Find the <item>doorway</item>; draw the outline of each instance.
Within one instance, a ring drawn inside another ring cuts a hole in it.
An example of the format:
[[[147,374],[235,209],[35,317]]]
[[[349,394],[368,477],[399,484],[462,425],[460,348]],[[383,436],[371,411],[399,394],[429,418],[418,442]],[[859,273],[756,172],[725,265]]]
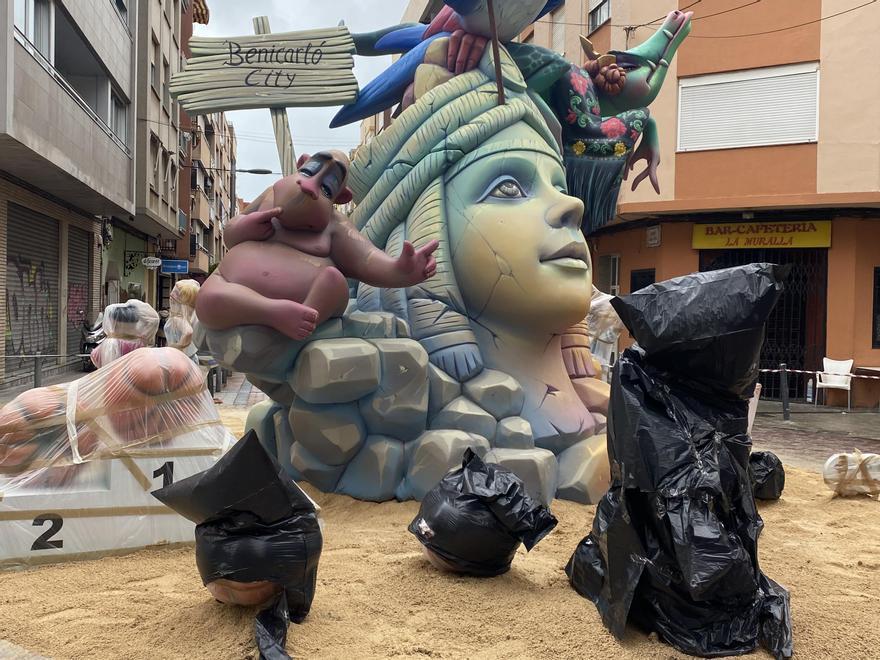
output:
[[[708,271],[754,263],[772,263],[793,266],[784,290],[766,325],[766,333],[759,366],[763,369],[777,369],[783,362],[791,369],[814,371],[820,369],[826,348],[826,326],[828,249],[745,249],[741,250],[704,250],[700,252],[700,271]],[[781,396],[779,374],[762,372],[760,377],[763,398],[777,399]],[[805,399],[809,376],[796,374],[789,377],[789,396],[793,399]]]

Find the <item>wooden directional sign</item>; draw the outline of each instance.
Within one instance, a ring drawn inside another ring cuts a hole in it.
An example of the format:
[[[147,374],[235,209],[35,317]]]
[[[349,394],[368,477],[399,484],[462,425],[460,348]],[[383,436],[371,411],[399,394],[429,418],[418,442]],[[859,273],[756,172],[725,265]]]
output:
[[[225,38],[194,38],[189,41],[192,57],[188,59],[185,71],[173,75],[170,88],[185,110],[193,115],[242,109],[344,105],[357,99],[358,85],[353,73],[355,44],[346,26],[297,32],[277,33]]]

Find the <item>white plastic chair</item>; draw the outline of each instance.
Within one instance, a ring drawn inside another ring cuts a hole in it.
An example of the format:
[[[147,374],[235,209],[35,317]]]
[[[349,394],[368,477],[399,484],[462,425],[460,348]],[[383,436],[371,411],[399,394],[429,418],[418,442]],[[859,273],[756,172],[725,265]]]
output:
[[[826,358],[823,359],[823,366],[824,374],[821,373],[817,374],[817,388],[814,406],[818,404],[819,394],[819,390],[826,389],[838,389],[847,391],[848,395],[848,403],[847,410],[851,410],[851,390],[852,378],[851,374],[854,363],[853,359],[839,361]]]

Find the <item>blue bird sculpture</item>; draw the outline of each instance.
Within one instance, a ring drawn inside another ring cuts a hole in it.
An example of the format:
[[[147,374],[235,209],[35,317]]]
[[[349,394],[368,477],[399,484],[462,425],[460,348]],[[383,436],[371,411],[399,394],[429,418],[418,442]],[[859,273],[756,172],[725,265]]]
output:
[[[383,111],[400,101],[407,87],[412,83],[417,68],[422,63],[430,41],[438,38],[450,36],[450,32],[437,30],[443,25],[460,25],[466,32],[487,38],[491,37],[487,0],[447,0],[445,10],[431,26],[407,24],[373,33],[353,35],[358,55],[406,54],[362,89],[356,102],[343,107],[332,120],[330,127],[335,128],[356,122]],[[495,17],[500,42],[509,42],[535,21],[563,4],[564,0],[495,0]]]
[[[494,9],[498,37],[500,42],[510,42],[526,28],[542,16],[563,4],[564,0],[495,0]],[[462,26],[466,32],[488,38],[492,36],[489,18],[488,0],[446,0],[445,4],[454,10],[458,14]]]

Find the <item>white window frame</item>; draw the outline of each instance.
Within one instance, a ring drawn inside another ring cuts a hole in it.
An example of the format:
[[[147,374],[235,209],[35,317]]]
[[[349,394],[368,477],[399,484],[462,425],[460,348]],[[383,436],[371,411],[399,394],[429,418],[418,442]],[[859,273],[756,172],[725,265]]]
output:
[[[610,295],[619,296],[620,294],[620,260],[621,258],[619,254],[613,254],[609,255],[604,255],[610,260],[612,265],[611,269],[612,277],[612,282],[616,282],[609,285],[609,291],[604,292]]]
[[[16,6],[23,1],[24,9],[23,25],[19,25],[14,6],[13,17],[15,29],[37,53],[54,66],[54,59],[55,7],[54,0],[13,0]],[[44,3],[48,9],[48,31],[46,49],[48,53],[40,49],[36,39],[35,4]]]
[[[758,146],[775,146],[791,144],[801,144],[818,143],[819,134],[819,117],[821,98],[821,71],[818,62],[803,63],[697,76],[679,79],[678,93],[677,142],[676,148],[679,153],[747,148]],[[683,90],[696,87],[752,80],[763,80],[807,73],[816,73],[815,131],[808,139],[788,140],[769,142],[764,141],[759,144],[747,143],[732,145],[691,147],[682,147],[682,98]]]
[[[153,158],[153,146],[155,143],[156,149],[153,165],[153,174],[149,184],[157,194],[160,194],[159,172],[162,153],[163,149],[162,144],[157,135],[151,132],[150,137],[150,157]]]
[[[124,144],[128,145],[128,112],[129,104],[111,87],[109,99],[108,125],[115,136]],[[117,112],[117,107],[121,109],[121,124],[116,120]]]
[[[588,34],[592,34],[608,22],[611,18],[611,0],[589,0],[588,7]],[[597,18],[602,14],[603,9],[606,10],[606,15],[601,21]],[[593,19],[596,15],[596,20]]]

